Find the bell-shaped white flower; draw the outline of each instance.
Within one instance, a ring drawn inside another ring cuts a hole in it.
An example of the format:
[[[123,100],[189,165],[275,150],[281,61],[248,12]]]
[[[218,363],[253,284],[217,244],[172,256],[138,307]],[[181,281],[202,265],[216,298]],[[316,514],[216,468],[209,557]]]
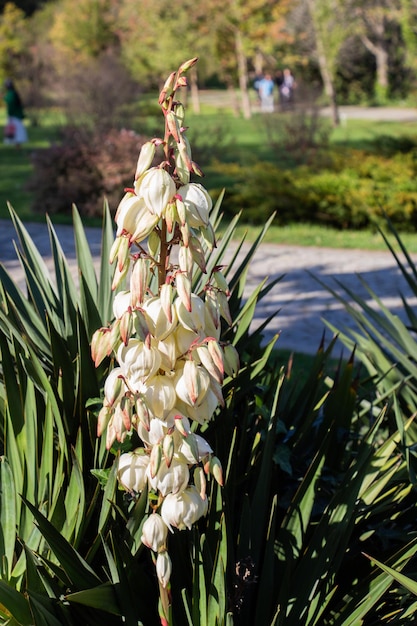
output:
[[[188,437],[184,438],[183,439],[178,449],[178,453],[183,456],[186,461],[191,465],[197,463],[195,462],[201,461],[204,457],[213,452],[212,448],[210,446],[206,440],[198,434],[192,433],[192,438],[196,445],[197,451],[197,459],[195,458],[195,454],[188,443]]]
[[[159,369],[161,361],[161,357],[159,351],[146,343],[134,338],[129,340],[127,345],[121,344],[117,352],[117,357],[121,368],[133,389],[137,390],[139,383],[153,376]]]
[[[153,415],[164,419],[173,408],[175,406],[176,396],[174,385],[170,377],[164,374],[154,376],[146,383],[143,389],[143,392],[146,403]]]
[[[116,319],[120,319],[123,315],[129,309],[131,301],[130,292],[125,290],[117,293],[114,298],[113,303],[113,313]]]
[[[176,192],[176,187],[174,181],[167,171],[161,168],[155,167],[150,169],[139,179],[135,185],[135,193],[143,199],[148,211],[159,218],[163,216],[168,202],[172,199]]]
[[[155,339],[163,340],[176,328],[178,318],[176,314],[176,310],[172,306],[172,317],[170,321],[168,319],[161,302],[160,298],[156,297],[145,301],[143,307],[148,324],[150,332]]]
[[[127,491],[141,493],[147,484],[147,476],[146,471],[149,464],[149,456],[145,454],[142,448],[139,448],[134,451],[121,454],[118,461],[118,465],[117,478],[119,482]]]
[[[203,500],[195,486],[192,485],[183,491],[176,494],[168,494],[163,501],[161,509],[161,517],[170,530],[174,527],[183,530],[186,528],[190,529],[195,522],[207,513],[208,503],[206,498]]]
[[[190,227],[195,228],[206,226],[209,221],[209,213],[212,207],[212,202],[210,196],[203,186],[197,183],[190,183],[183,186],[178,189],[178,195],[180,195],[185,206],[186,214],[186,221]]]
[[[158,513],[152,513],[145,521],[142,527],[142,534],[141,539],[142,543],[155,552],[158,552],[165,547],[168,529],[161,517]]]
[[[117,230],[115,235],[119,236],[125,232],[129,233],[131,240],[138,243],[144,240],[150,233],[159,221],[159,217],[148,210],[147,206],[142,198],[128,193],[124,197],[119,205],[116,215]]]
[[[178,380],[175,387],[176,393],[180,400],[191,406],[199,405],[203,400],[210,386],[210,377],[205,368],[199,365],[197,365],[195,361],[189,360],[185,362],[182,374]]]
[[[178,317],[179,322],[184,328],[198,333],[204,329],[205,317],[205,311],[204,302],[200,297],[195,294],[191,294],[191,310],[188,310],[180,298],[177,298],[174,302]]]
[[[152,488],[160,492],[164,497],[171,493],[175,494],[181,492],[187,487],[189,479],[189,468],[185,461],[174,457],[169,467],[163,461],[160,465],[158,471],[155,476],[152,476],[149,467],[147,473],[149,483]]]

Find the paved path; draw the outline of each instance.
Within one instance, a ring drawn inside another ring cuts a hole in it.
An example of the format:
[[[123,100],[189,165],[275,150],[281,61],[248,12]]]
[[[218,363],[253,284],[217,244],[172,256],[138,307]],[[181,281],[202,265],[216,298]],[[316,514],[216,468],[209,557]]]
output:
[[[248,293],[265,277],[273,278],[283,275],[282,279],[270,293],[256,314],[255,324],[259,324],[269,315],[280,309],[270,326],[269,336],[281,331],[278,347],[313,354],[317,349],[325,326],[323,320],[327,320],[341,330],[352,325],[352,321],[343,308],[309,273],[335,287],[334,279],[338,279],[357,293],[366,295],[357,274],[360,274],[393,312],[402,317],[403,311],[399,293],[410,294],[390,252],[368,252],[356,250],[338,250],[324,248],[263,244],[250,266],[248,281]],[[21,283],[23,274],[17,261],[13,245],[14,234],[10,222],[0,220],[0,260],[12,274],[17,283]],[[26,227],[38,249],[52,267],[47,229],[44,224],[28,223]],[[72,264],[76,273],[74,244],[71,226],[57,226],[56,230],[66,256]],[[101,233],[99,229],[85,228],[93,255],[99,259]],[[326,336],[330,341],[331,333],[327,329]]]

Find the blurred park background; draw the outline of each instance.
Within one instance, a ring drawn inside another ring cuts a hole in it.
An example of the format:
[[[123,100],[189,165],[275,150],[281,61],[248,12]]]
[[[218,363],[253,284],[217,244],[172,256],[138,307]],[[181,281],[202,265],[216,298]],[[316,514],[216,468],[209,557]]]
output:
[[[371,248],[380,245],[373,236],[386,213],[401,232],[413,234],[417,226],[417,113],[393,122],[352,117],[343,113],[345,106],[414,108],[417,100],[417,0],[236,0],[226,3],[213,0],[197,3],[186,0],[25,0],[0,3],[0,79],[13,78],[25,104],[29,141],[19,151],[8,145],[0,145],[0,218],[8,216],[8,201],[23,219],[43,219],[46,212],[57,221],[69,221],[73,202],[87,223],[93,223],[101,217],[104,196],[114,212],[124,186],[129,186],[140,145],[149,137],[161,134],[162,120],[156,101],[161,82],[185,60],[198,55],[199,61],[189,76],[189,85],[182,98],[186,100],[188,133],[194,149],[193,157],[205,173],[205,184],[214,196],[226,187],[223,209],[229,218],[242,210],[245,225],[262,224],[273,213],[277,213],[269,237],[275,241]],[[257,77],[268,72],[275,79],[284,68],[290,68],[296,80],[292,107],[281,110],[277,85],[274,90],[275,111],[261,114],[255,86]],[[5,109],[0,120],[6,123]]]

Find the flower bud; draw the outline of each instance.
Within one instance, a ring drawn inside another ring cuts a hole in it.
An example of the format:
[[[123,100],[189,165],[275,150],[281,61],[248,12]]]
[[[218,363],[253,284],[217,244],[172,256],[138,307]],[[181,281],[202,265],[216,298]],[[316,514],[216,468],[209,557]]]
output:
[[[173,292],[172,286],[170,283],[166,283],[160,286],[160,297],[161,307],[165,314],[169,323],[171,324],[173,320],[173,312],[172,308]]]
[[[196,333],[204,329],[204,303],[199,296],[192,293],[190,298],[191,302],[191,310],[188,310],[180,298],[177,298],[174,302],[179,321],[183,327]]]
[[[214,279],[217,287],[228,296],[230,295],[230,292],[228,284],[225,278],[220,269],[217,269],[217,270],[213,272]]]
[[[100,410],[98,415],[97,428],[97,436],[100,437],[106,428],[111,418],[112,412],[111,408],[107,404],[103,404],[102,408]]]
[[[191,236],[189,243],[189,248],[191,252],[193,260],[196,263],[203,273],[206,273],[206,261],[205,254],[200,241],[197,237]]]
[[[178,72],[179,75],[187,71],[197,63],[198,59],[198,57],[193,57],[180,65]]]
[[[115,367],[109,374],[105,382],[104,387],[104,395],[107,402],[109,406],[113,406],[121,397],[125,393],[126,389],[125,382],[124,384],[122,369],[119,367]]]
[[[223,347],[224,359],[224,364],[225,372],[230,376],[236,376],[239,370],[240,366],[239,359],[239,355],[235,347],[230,344],[228,344]]]
[[[148,262],[142,258],[138,258],[135,262],[130,278],[130,294],[131,298],[130,303],[133,308],[139,307],[143,303],[148,286],[149,266]]]
[[[176,286],[178,295],[184,306],[188,312],[191,312],[191,291],[192,287],[190,278],[187,274],[180,271],[178,271],[175,276],[176,280]]]
[[[158,579],[163,588],[166,588],[169,582],[171,575],[172,569],[172,565],[171,560],[167,551],[163,551],[158,554],[156,562],[156,571]]]
[[[135,180],[137,180],[151,165],[155,155],[156,147],[154,142],[150,141],[144,143],[140,151],[135,174]]]
[[[121,454],[118,461],[118,466],[117,477],[118,481],[126,491],[139,493],[142,492],[146,485],[147,481],[146,471],[149,464],[149,457],[143,453],[143,448],[139,448],[134,451]]]
[[[172,435],[167,434],[164,438],[163,443],[163,452],[165,460],[167,467],[170,467],[173,458],[174,450],[174,440]]]
[[[160,93],[158,101],[161,106],[167,98],[171,97],[174,91],[177,72],[172,72],[166,80],[164,85]]]
[[[145,521],[142,527],[142,534],[141,539],[142,543],[155,552],[159,552],[165,547],[168,530],[166,525],[158,513],[152,513]]]
[[[222,467],[220,461],[217,457],[213,456],[210,460],[209,470],[211,474],[212,474],[219,485],[224,486],[223,473]]]

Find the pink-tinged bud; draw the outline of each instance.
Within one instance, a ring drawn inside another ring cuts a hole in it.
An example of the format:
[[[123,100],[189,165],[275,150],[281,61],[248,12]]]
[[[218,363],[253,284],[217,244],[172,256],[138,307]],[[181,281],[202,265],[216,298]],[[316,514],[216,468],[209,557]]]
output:
[[[147,171],[142,178],[137,193],[142,197],[149,212],[153,215],[159,218],[163,216],[167,205],[172,199],[176,191],[175,183],[169,173],[163,169],[154,167]]]
[[[230,296],[230,292],[228,283],[226,279],[220,270],[221,269],[217,269],[217,270],[213,272],[214,282],[215,280],[216,285],[221,291],[225,293],[226,296]]]
[[[198,57],[194,57],[190,59],[181,64],[178,70],[179,75],[187,71],[192,67],[198,62]]]
[[[194,479],[194,484],[199,492],[200,496],[203,500],[206,498],[206,481],[203,468],[201,467],[197,467],[194,471],[193,475]]]
[[[117,266],[115,271],[112,283],[112,287],[111,287],[113,291],[117,289],[127,274],[129,269],[129,265],[127,263],[121,271]]]
[[[217,294],[217,299],[219,304],[219,308],[221,316],[225,319],[229,326],[232,326],[233,322],[230,312],[229,305],[226,294],[224,292],[220,291]]]
[[[168,434],[164,437],[163,444],[163,452],[165,460],[167,467],[170,467],[173,458],[174,452],[174,441],[173,436]]]
[[[177,79],[176,84],[176,89],[187,86],[187,79],[185,76],[181,76]]]
[[[188,165],[188,159],[184,157],[182,153],[177,149],[175,152],[175,172],[179,180],[182,184],[186,184],[190,182],[190,171]]]
[[[224,359],[223,361],[224,354],[217,341],[208,337],[207,343],[208,349],[211,356],[216,367],[222,376],[224,376]],[[217,381],[221,383],[223,381]]]
[[[104,395],[107,402],[109,406],[113,406],[121,397],[126,391],[126,387],[123,378],[122,371],[120,367],[115,367],[109,374],[105,382],[104,387]]]
[[[160,286],[160,295],[161,307],[166,316],[169,323],[171,324],[173,320],[173,310],[172,306],[173,298],[173,289],[171,283],[166,283]]]
[[[118,255],[118,252],[122,237],[118,235],[114,240],[110,250],[109,259],[109,263],[112,264]]]
[[[192,254],[193,259],[203,273],[206,273],[206,263],[205,254],[200,241],[196,236],[192,236],[189,241],[189,248]]]
[[[149,457],[144,452],[143,448],[138,448],[135,451],[121,454],[118,461],[118,467],[117,478],[119,483],[126,491],[139,493],[143,491],[147,483],[147,478],[146,471],[149,464]]]
[[[135,400],[135,407],[136,413],[140,423],[144,426],[149,433],[150,427],[150,417],[148,408],[144,400],[141,396],[137,396]]]
[[[121,413],[121,417],[123,424],[124,429],[128,432],[131,428],[131,421],[132,405],[130,399],[125,396],[123,396],[120,401],[118,407],[116,407],[116,412],[120,408]]]
[[[131,298],[130,303],[133,308],[137,308],[143,303],[148,286],[149,270],[149,265],[148,261],[142,258],[138,258],[135,262],[130,278],[130,290]]]
[[[191,299],[191,291],[192,287],[190,278],[187,274],[180,271],[178,271],[175,276],[177,290],[179,298],[183,304],[187,311],[191,313],[192,308]]]
[[[154,259],[157,259],[160,249],[160,243],[161,243],[159,234],[156,230],[152,230],[149,236],[147,241],[148,249],[149,256]]]
[[[133,326],[132,319],[132,315],[131,311],[126,311],[122,316],[120,320],[120,337],[125,346],[127,345],[131,334],[132,324]],[[117,344],[112,344],[113,349],[116,350],[118,346]]]
[[[150,476],[152,479],[156,476],[161,466],[162,456],[162,448],[160,444],[158,444],[153,446],[150,456],[149,468]]]
[[[203,178],[204,174],[202,170],[198,164],[196,162],[192,161],[191,166],[192,164],[192,171],[197,175]]]
[[[175,224],[177,220],[176,204],[175,201],[170,201],[167,205],[165,212],[165,220],[167,227],[167,231],[171,234],[174,230]]]
[[[177,382],[175,389],[177,395],[182,401],[191,406],[198,405],[204,398],[210,385],[210,378],[206,370],[202,367],[198,365],[193,361],[190,360],[185,362],[183,372]]]
[[[190,248],[184,246],[180,246],[178,253],[178,260],[179,268],[181,272],[186,273],[190,278],[192,275],[194,263]]]
[[[180,126],[177,117],[173,111],[169,111],[165,117],[167,126],[170,133],[172,135],[176,142],[180,142],[181,133]]]
[[[220,329],[220,315],[219,304],[217,298],[217,291],[211,287],[207,287],[205,294],[205,308],[208,315],[215,329]]]
[[[240,365],[238,352],[234,346],[230,344],[223,347],[225,372],[232,377],[236,376],[239,371]]]
[[[149,334],[150,331],[148,325],[146,316],[142,310],[137,309],[133,315],[133,325],[137,339],[138,339],[144,342]]]
[[[106,428],[110,420],[112,413],[111,408],[107,405],[103,405],[98,415],[97,428],[97,436],[100,437]]]
[[[209,222],[209,216],[212,206],[212,201],[208,193],[202,185],[195,183],[190,183],[179,188],[177,193],[181,196],[186,208],[186,220],[188,225],[192,228],[196,228],[206,226]]]
[[[167,551],[163,551],[158,554],[156,562],[156,571],[159,582],[164,589],[168,586],[172,571],[172,565],[171,560]]]
[[[142,534],[141,539],[142,543],[155,552],[158,552],[165,548],[168,528],[162,519],[160,515],[156,513],[152,513],[145,521],[142,527]]]
[[[191,231],[189,225],[187,223],[180,225],[180,230],[183,243],[184,246],[188,246],[191,235]]]
[[[118,248],[117,259],[117,266],[120,272],[122,271],[128,261],[130,252],[130,245],[128,237],[124,236],[120,238],[120,244]]]
[[[203,367],[206,369],[210,376],[216,380],[220,385],[223,381],[223,374],[221,370],[217,366],[211,354],[207,345],[201,345],[196,348],[196,351]]]
[[[176,78],[177,74],[176,72],[172,72],[166,80],[164,85],[160,93],[158,103],[162,105],[166,99],[172,96],[174,91]]]
[[[135,180],[137,180],[151,165],[155,155],[156,147],[154,141],[149,141],[144,143],[140,151],[135,174]]]
[[[175,419],[174,426],[183,437],[188,437],[188,436],[191,432],[189,420],[186,417],[179,414],[176,414],[174,419]]]
[[[210,472],[213,476],[219,485],[222,486],[224,485],[223,474],[222,466],[219,459],[217,457],[213,456],[210,461]]]
[[[109,339],[111,331],[107,328],[103,328],[96,331],[93,335],[91,342],[91,352],[92,358],[94,362],[95,367],[98,367],[105,357],[111,353],[111,347]]]
[[[216,240],[214,230],[212,225],[210,221],[205,227],[200,227],[200,234],[208,249],[211,251],[216,247]]]
[[[186,224],[186,210],[185,205],[181,198],[178,195],[176,198],[176,208],[180,223],[182,225]]]

